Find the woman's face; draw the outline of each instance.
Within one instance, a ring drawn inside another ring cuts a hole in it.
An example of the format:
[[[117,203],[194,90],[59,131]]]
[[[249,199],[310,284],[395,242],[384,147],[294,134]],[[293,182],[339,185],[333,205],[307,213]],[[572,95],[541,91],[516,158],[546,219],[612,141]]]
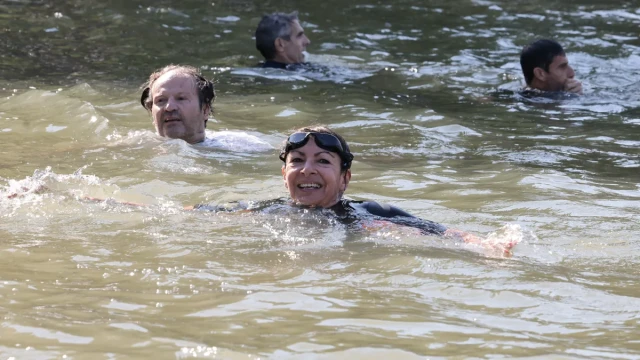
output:
[[[309,139],[304,146],[290,151],[287,155],[285,164],[282,169],[285,186],[289,191],[291,199],[297,204],[327,208],[337,203],[346,189],[351,176],[350,169],[343,173],[341,169],[342,161],[339,154],[321,148],[317,146],[314,139]]]

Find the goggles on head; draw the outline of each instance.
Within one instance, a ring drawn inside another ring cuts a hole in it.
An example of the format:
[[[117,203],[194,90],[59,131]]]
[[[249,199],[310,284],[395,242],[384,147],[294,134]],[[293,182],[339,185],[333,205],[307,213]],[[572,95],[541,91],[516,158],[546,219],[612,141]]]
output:
[[[354,156],[346,149],[343,146],[338,138],[332,134],[316,132],[298,132],[291,134],[288,138],[284,148],[280,153],[279,158],[284,162],[286,162],[286,157],[289,152],[304,146],[308,141],[310,136],[314,136],[313,137],[317,146],[325,150],[338,153],[343,161],[342,166],[343,170],[349,169]]]

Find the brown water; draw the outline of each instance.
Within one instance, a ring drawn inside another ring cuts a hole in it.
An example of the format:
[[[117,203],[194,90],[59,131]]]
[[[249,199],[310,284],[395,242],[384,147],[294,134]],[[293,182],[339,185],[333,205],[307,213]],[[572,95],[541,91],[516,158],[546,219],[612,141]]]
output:
[[[640,96],[640,8],[633,2],[577,1],[527,3],[500,1],[309,2],[299,5],[301,21],[311,40],[308,59],[329,68],[296,74],[254,69],[259,59],[251,35],[262,13],[292,9],[290,2],[241,0],[210,3],[165,1],[158,3],[0,1],[0,359],[249,358],[373,359],[534,357],[640,359]],[[291,128],[316,123],[330,124],[348,139],[356,156],[348,196],[390,202],[424,218],[493,238],[521,238],[511,258],[398,229],[358,234],[329,219],[311,214],[216,214],[183,210],[183,205],[285,197],[276,149]],[[206,76],[217,78],[218,97],[206,147],[155,137],[149,117],[138,103],[138,87],[152,70],[172,62],[200,66]],[[556,37],[564,46],[586,90],[582,98],[562,102],[534,103],[513,95],[522,85],[517,54],[535,35]],[[81,200],[86,196],[110,199],[103,202]],[[122,201],[142,203],[143,207],[124,205]]]

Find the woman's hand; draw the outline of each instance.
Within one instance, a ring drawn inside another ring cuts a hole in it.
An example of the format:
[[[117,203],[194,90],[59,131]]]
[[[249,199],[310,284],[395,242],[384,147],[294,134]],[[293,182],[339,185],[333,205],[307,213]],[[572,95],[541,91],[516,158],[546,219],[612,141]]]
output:
[[[460,230],[450,228],[445,231],[444,236],[464,241],[466,243],[479,245],[490,250],[496,251],[501,253],[507,256],[511,255],[511,250],[517,243],[516,241],[500,242],[491,241],[488,239],[484,239],[480,237],[470,233]]]

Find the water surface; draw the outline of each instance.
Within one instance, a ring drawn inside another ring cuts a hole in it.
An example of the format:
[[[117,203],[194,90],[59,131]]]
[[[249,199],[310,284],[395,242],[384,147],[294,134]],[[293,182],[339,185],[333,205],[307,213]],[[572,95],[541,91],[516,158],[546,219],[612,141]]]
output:
[[[251,36],[263,12],[295,10],[285,1],[161,2],[150,3],[75,1],[48,3],[21,0],[0,2],[0,240],[0,354],[5,358],[267,358],[360,359],[473,357],[640,358],[639,326],[640,162],[640,9],[631,2],[577,1],[524,3],[501,1],[310,2],[298,5],[302,24],[311,40],[308,59],[328,69],[295,73],[256,70],[259,57]],[[356,156],[348,196],[393,203],[421,217],[486,236],[523,238],[510,259],[470,246],[396,229],[354,233],[342,225],[312,214],[217,214],[182,210],[185,205],[285,197],[276,149],[291,128],[317,123],[329,124],[347,138]],[[215,78],[218,91],[207,146],[192,146],[180,141],[157,138],[149,116],[139,104],[139,86],[152,71],[171,62],[199,66],[206,76]],[[523,83],[518,61],[520,49],[536,37],[553,37],[563,44],[586,93],[576,100],[536,103],[516,96]],[[256,136],[270,146],[256,147],[247,141],[224,141],[227,133]]]

